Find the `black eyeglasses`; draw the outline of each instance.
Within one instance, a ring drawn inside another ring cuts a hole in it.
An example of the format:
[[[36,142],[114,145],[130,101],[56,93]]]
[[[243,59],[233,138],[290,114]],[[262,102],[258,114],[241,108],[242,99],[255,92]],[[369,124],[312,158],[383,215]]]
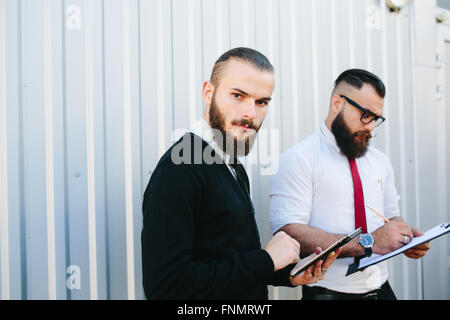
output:
[[[340,97],[344,98],[347,102],[361,111],[362,113],[360,120],[363,124],[368,124],[372,122],[373,121],[375,121],[375,127],[377,127],[383,123],[386,119],[384,117],[380,116],[379,116],[368,110],[364,108],[357,103],[351,99],[343,95],[340,95]]]

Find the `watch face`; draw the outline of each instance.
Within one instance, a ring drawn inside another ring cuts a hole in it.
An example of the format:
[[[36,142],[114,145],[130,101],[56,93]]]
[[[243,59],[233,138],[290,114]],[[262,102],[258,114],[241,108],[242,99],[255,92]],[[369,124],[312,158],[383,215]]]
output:
[[[368,248],[372,246],[373,244],[373,237],[369,234],[362,234],[360,237],[359,242],[362,246]]]

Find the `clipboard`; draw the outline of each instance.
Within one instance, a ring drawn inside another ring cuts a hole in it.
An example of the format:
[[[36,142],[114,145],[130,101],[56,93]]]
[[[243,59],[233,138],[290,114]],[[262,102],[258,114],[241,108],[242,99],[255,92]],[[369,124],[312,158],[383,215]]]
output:
[[[361,233],[363,229],[359,228],[354,231],[350,233],[333,244],[315,256],[313,254],[307,258],[299,260],[294,268],[290,271],[290,277],[294,278],[314,264],[320,260],[325,260],[328,255],[332,252],[349,242]]]
[[[450,232],[450,223],[442,223],[425,232],[422,236],[414,237],[411,242],[403,246],[398,249],[384,255],[373,254],[372,256],[364,258],[350,265],[347,271],[346,276],[348,276],[359,271],[362,271],[366,268],[370,266],[386,260],[404,252],[421,244],[428,242],[444,235]]]

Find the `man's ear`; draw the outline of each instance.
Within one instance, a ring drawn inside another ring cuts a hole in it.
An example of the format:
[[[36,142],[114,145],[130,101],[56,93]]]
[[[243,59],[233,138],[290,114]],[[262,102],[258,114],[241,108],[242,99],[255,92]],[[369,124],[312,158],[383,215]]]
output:
[[[331,101],[331,110],[334,114],[338,114],[342,111],[344,103],[343,102],[343,98],[342,98],[338,95],[336,94],[332,96]]]
[[[205,81],[203,85],[202,92],[202,97],[204,102],[206,106],[209,106],[211,104],[212,98],[215,88],[213,84],[208,81]]]

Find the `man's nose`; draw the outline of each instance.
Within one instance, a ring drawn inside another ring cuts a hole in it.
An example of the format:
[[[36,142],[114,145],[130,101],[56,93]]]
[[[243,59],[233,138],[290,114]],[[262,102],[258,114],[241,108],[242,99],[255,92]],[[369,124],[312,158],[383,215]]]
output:
[[[245,104],[244,117],[250,119],[254,119],[256,116],[256,108],[255,101],[251,100],[250,100]]]
[[[365,129],[370,131],[371,132],[375,127],[375,121],[371,121],[370,123],[366,124],[364,124],[364,127]]]

